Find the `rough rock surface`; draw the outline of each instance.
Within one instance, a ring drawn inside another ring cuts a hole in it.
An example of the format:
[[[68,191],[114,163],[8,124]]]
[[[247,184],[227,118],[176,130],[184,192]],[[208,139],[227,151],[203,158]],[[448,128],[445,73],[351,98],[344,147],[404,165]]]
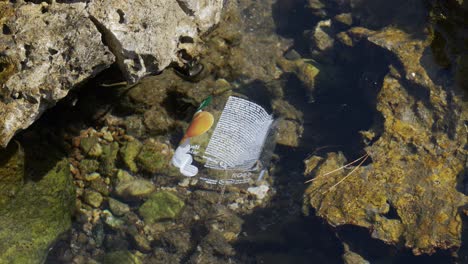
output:
[[[467,119],[468,112],[462,105],[461,98],[447,85],[443,85],[430,75],[431,69],[422,65],[429,53],[428,48],[431,42],[431,37],[415,39],[403,31],[395,28],[387,28],[377,31],[354,29],[348,32],[355,39],[372,43],[390,52],[393,59],[389,72],[384,78],[382,86],[377,96],[376,108],[383,117],[383,126],[362,133],[371,144],[365,149],[372,161],[370,164],[356,168],[352,175],[335,187],[332,187],[351,172],[353,168],[338,171],[330,175],[323,175],[347,163],[346,158],[340,153],[330,153],[322,163],[316,156],[306,161],[306,172],[312,172],[317,177],[306,191],[306,201],[314,207],[318,215],[324,218],[333,226],[350,224],[368,228],[371,232],[372,236],[389,244],[402,245],[412,249],[415,254],[432,253],[438,248],[447,249],[457,249],[461,243],[462,223],[458,208],[466,204],[466,197],[455,188],[465,168],[466,150],[466,128],[462,121]],[[359,32],[359,37],[350,32]]]
[[[172,62],[182,62],[178,55],[180,50],[185,50],[192,55],[196,55],[197,35],[205,31],[218,22],[224,1],[164,1],[140,0],[130,4],[125,1],[94,1],[87,3],[74,1],[70,3],[57,2],[36,4],[30,1],[0,2],[0,21],[3,25],[3,33],[0,37],[0,146],[6,146],[17,131],[27,128],[48,108],[67,95],[68,91],[109,66],[116,61],[129,82],[135,82],[147,75],[160,72]]]
[[[102,43],[100,34],[88,18],[84,3],[44,5],[28,4],[19,4],[15,6],[9,3],[2,2],[1,5],[8,5],[14,14],[5,24],[12,33],[0,35],[0,48],[3,52],[2,57],[8,59],[15,69],[9,76],[4,78],[0,83],[0,145],[5,146],[14,134],[19,130],[25,129],[34,122],[43,111],[65,96],[72,87],[82,82],[110,65],[113,61],[113,56]]]

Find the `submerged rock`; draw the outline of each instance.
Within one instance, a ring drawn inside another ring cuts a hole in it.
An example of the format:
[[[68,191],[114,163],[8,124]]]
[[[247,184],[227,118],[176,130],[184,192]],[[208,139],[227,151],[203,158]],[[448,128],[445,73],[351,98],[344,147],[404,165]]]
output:
[[[96,208],[98,208],[101,204],[103,200],[103,199],[102,195],[98,192],[90,190],[85,190],[84,195],[84,201],[88,204]]]
[[[180,212],[184,206],[184,202],[178,196],[171,192],[167,191],[159,191],[150,196],[148,200],[140,207],[138,211],[139,213],[147,223],[154,223],[162,220],[173,219],[178,216]]]
[[[153,174],[156,173],[161,173],[165,172],[170,165],[170,160],[172,157],[173,151],[169,145],[150,139],[145,141],[141,150],[136,158],[137,163],[142,170]]]
[[[123,170],[119,170],[117,173],[117,181],[115,187],[115,191],[118,196],[128,199],[136,199],[145,197],[152,193],[155,189],[154,185],[150,180],[136,178],[131,175],[127,172]]]
[[[108,203],[109,201],[109,207],[111,211],[114,215],[121,216],[131,211],[128,205],[117,200],[112,198],[109,198]]]
[[[140,151],[142,147],[142,145],[140,141],[136,140],[132,140],[125,143],[124,144],[120,149],[120,156],[124,163],[130,171],[134,173],[138,171],[138,168],[136,163],[135,160]]]
[[[24,152],[19,143],[12,142],[6,150],[0,151],[0,208],[11,199],[15,197],[16,194],[23,184],[24,172]]]
[[[117,185],[115,189],[116,190],[116,194],[120,196],[128,199],[133,198],[140,198],[145,197],[152,193],[155,189],[154,184],[151,182],[147,180],[143,179],[133,179],[135,180],[124,182],[122,182]]]
[[[75,194],[69,167],[68,162],[64,160],[56,164],[43,178],[36,182],[28,182],[21,188],[13,199],[0,207],[0,220],[2,224],[0,231],[0,263],[43,263],[49,248],[59,235],[68,230],[71,226],[71,215],[73,210]]]
[[[116,251],[108,253],[100,260],[104,264],[141,264],[141,261],[133,254],[129,251],[124,250],[120,251]]]
[[[413,250],[414,254],[434,253],[437,248],[455,250],[460,247],[462,225],[459,208],[467,203],[466,197],[456,189],[458,178],[465,168],[465,160],[468,153],[463,147],[467,144],[466,131],[463,122],[468,115],[454,89],[441,85],[429,73],[431,69],[421,65],[430,42],[430,38],[415,39],[403,31],[393,28],[387,28],[380,31],[360,30],[362,40],[375,44],[374,48],[381,48],[387,50],[393,58],[389,73],[385,76],[376,100],[376,108],[383,118],[383,124],[376,124],[374,129],[363,134],[371,144],[365,149],[371,160],[371,164],[338,171],[329,175],[323,175],[343,166],[348,160],[340,153],[329,153],[324,161],[313,157],[311,161],[306,163],[306,171],[315,174],[316,178],[306,191],[306,202],[315,208],[317,214],[333,226],[338,226],[350,224],[368,228],[372,236],[389,244],[405,246]],[[349,175],[342,183],[338,182]]]

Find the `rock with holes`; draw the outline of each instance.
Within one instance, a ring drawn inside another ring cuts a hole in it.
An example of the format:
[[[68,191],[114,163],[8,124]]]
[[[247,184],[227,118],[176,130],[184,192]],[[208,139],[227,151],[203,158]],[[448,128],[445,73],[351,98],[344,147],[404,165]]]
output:
[[[350,161],[340,153],[329,153],[325,159],[314,157],[306,161],[306,172],[317,175],[306,191],[306,202],[315,208],[317,214],[334,226],[340,226],[349,224],[369,228],[372,236],[389,244],[405,246],[412,249],[415,254],[432,254],[438,249],[456,250],[461,244],[462,221],[459,208],[466,204],[466,196],[457,189],[457,184],[466,169],[467,145],[465,120],[468,116],[468,110],[463,105],[462,99],[456,94],[456,88],[441,85],[429,67],[423,65],[430,55],[428,48],[431,42],[431,35],[417,40],[405,32],[395,28],[386,28],[379,31],[359,30],[360,36],[350,34],[355,39],[367,42],[373,49],[385,49],[392,58],[388,73],[384,78],[376,99],[376,108],[380,116],[375,120],[383,120],[373,130],[362,133],[371,144],[364,149],[369,155],[371,162],[362,166],[349,167],[345,170],[335,170]]]
[[[116,56],[118,65],[124,73],[129,81],[134,82],[138,81],[141,77],[159,72],[172,62],[179,61],[178,51],[185,50],[192,54],[196,51],[194,47],[199,31],[206,30],[219,21],[223,0],[207,0],[203,1],[185,0],[176,1],[170,0],[138,0],[130,2],[123,0],[111,1],[92,1],[89,5],[89,16],[104,35],[105,42]]]
[[[30,125],[48,108],[67,95],[70,89],[108,67],[114,60],[114,56],[101,41],[101,34],[87,17],[86,4],[82,3],[61,4],[57,3],[50,5],[44,3],[38,4],[19,2],[15,4],[3,0],[0,4],[0,16],[3,21],[3,32],[0,36],[0,71],[0,146],[5,146],[16,132],[26,128]]]
[[[105,1],[60,1],[0,1],[0,24],[2,28],[0,39],[0,144],[4,148],[17,131],[27,128],[48,108],[67,95],[69,90],[108,67],[116,61],[129,82],[135,82],[147,75],[160,72],[172,62],[183,63],[180,54],[195,56],[197,52],[198,34],[203,33],[219,21],[223,4],[223,0],[211,0],[199,1],[191,0],[169,1],[148,0],[126,1],[103,0]]]

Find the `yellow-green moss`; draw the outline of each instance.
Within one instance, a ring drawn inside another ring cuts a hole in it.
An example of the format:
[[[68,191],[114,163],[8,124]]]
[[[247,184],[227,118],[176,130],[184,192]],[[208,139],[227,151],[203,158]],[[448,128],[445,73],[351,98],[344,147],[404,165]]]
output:
[[[28,182],[21,188],[13,199],[0,208],[0,220],[1,224],[0,233],[0,263],[43,263],[49,248],[59,235],[68,230],[71,226],[71,216],[75,194],[71,175],[69,169],[69,164],[66,160],[62,160],[41,179],[37,182]]]

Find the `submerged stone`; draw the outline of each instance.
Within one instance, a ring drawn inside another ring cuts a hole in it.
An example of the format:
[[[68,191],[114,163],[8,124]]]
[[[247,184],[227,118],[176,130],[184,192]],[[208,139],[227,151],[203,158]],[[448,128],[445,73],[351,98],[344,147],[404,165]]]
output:
[[[102,146],[101,167],[103,174],[109,176],[113,175],[115,168],[115,162],[116,162],[119,150],[119,144],[116,142],[112,142],[111,144],[105,145]]]
[[[16,195],[16,194],[23,184],[24,172],[24,152],[19,144],[20,143],[12,142],[6,149],[0,150],[0,207],[1,207]]]
[[[0,220],[1,224],[0,233],[0,263],[42,263],[47,255],[49,248],[59,235],[68,230],[71,226],[71,215],[74,207],[75,195],[72,179],[69,169],[69,165],[66,160],[62,160],[37,182],[28,182],[18,190],[17,194],[12,200],[0,207]]]
[[[154,184],[150,181],[145,179],[132,179],[134,180],[119,182],[117,185],[115,189],[117,195],[128,199],[135,198],[142,198],[147,196],[152,193],[155,189],[155,188]]]
[[[173,152],[171,148],[166,144],[150,139],[145,141],[141,150],[136,159],[138,164],[142,170],[153,174],[156,173],[163,173],[170,165],[170,160],[172,156]]]
[[[92,137],[87,137],[81,138],[80,143],[80,147],[83,152],[87,155],[91,157],[97,158],[98,157],[102,154],[102,147],[99,143],[99,138],[95,136],[90,136]]]
[[[126,166],[130,171],[134,173],[138,171],[138,168],[136,163],[135,160],[139,153],[142,147],[142,145],[140,141],[136,140],[132,140],[125,143],[123,145],[120,149],[120,156]]]
[[[101,177],[101,175],[99,173],[95,172],[88,174],[85,175],[84,180],[89,181],[93,181]]]
[[[112,198],[109,198],[108,203],[109,201],[109,207],[111,211],[114,215],[121,216],[129,212],[130,211],[130,207],[128,205],[117,200]]]
[[[95,160],[89,159],[83,159],[80,163],[80,167],[79,165],[82,174],[90,174],[96,172],[99,168],[99,162]]]
[[[332,226],[338,226],[350,224],[370,229],[372,237],[393,245],[402,245],[413,250],[413,254],[432,254],[438,249],[457,250],[461,243],[462,221],[459,208],[466,204],[466,197],[456,189],[460,174],[466,169],[465,159],[468,153],[462,146],[467,145],[466,128],[463,122],[468,114],[467,109],[462,107],[461,98],[452,93],[451,88],[438,84],[437,79],[426,71],[430,68],[421,65],[427,58],[426,50],[430,44],[430,38],[416,39],[404,31],[394,28],[386,28],[377,32],[366,30],[353,30],[351,36],[357,40],[357,34],[364,36],[363,40],[372,43],[376,49],[386,50],[398,60],[390,68],[389,73],[384,77],[382,86],[376,97],[376,108],[382,117],[381,130],[364,133],[373,143],[365,148],[372,162],[366,165],[337,171],[325,176],[323,175],[341,167],[348,162],[342,154],[331,153],[318,165],[317,159],[306,161],[306,171],[317,175],[306,191],[306,202],[316,209],[316,214],[322,217]]]
[[[144,204],[139,207],[139,213],[147,223],[154,223],[163,220],[172,219],[176,218],[184,206],[183,200],[173,193],[168,191],[159,191],[150,196],[148,200]]]
[[[85,190],[84,195],[84,201],[88,204],[96,208],[98,208],[101,204],[103,200],[103,199],[102,195],[98,192],[90,190]]]
[[[133,254],[129,251],[124,250],[120,251],[116,251],[108,253],[100,260],[104,264],[141,264],[141,261]]]

